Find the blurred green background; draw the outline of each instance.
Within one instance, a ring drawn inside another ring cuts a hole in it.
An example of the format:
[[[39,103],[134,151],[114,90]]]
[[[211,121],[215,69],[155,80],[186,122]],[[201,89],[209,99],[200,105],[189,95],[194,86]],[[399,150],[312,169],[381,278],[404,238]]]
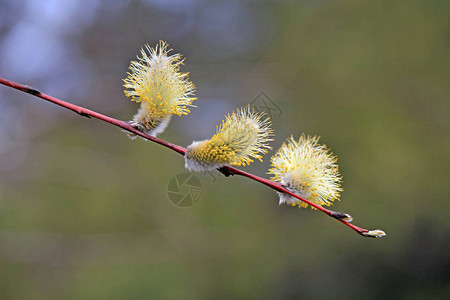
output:
[[[161,138],[182,145],[211,136],[224,114],[259,99],[262,91],[282,112],[273,116],[274,150],[290,135],[315,134],[338,155],[344,182],[343,198],[331,208],[354,215],[354,224],[370,229],[382,228],[388,236],[381,239],[362,238],[346,227],[316,211],[279,206],[276,192],[242,177],[226,178],[217,173],[196,175],[202,186],[202,196],[193,208],[177,208],[167,198],[167,185],[175,175],[185,172],[183,157],[158,145],[140,140],[131,141],[117,128],[96,120],[85,119],[54,105],[6,87],[0,87],[0,299],[439,299],[450,298],[449,176],[450,131],[449,102],[449,1],[203,1],[199,0],[141,1],[75,1],[1,0],[0,5],[0,76],[30,85],[46,93],[120,119],[129,120],[138,107],[123,95],[122,80],[141,46],[163,40],[187,58],[184,68],[197,87],[198,105],[188,117],[175,118]],[[262,163],[255,163],[244,170],[266,177],[271,152]]]

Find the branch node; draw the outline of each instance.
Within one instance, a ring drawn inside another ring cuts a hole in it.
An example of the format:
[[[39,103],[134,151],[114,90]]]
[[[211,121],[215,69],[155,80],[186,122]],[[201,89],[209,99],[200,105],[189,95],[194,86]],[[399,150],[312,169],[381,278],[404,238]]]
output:
[[[339,212],[332,211],[330,215],[332,217],[336,219],[341,220],[348,222],[350,222],[354,219],[351,216],[351,215]]]
[[[217,168],[218,171],[222,173],[225,177],[233,176],[235,174],[233,173],[229,170],[227,166],[225,166],[223,167]]]
[[[92,118],[91,115],[88,114],[84,112],[77,111],[77,113],[81,116],[91,119]]]
[[[41,94],[41,92],[29,86],[24,86],[24,90],[25,92],[35,96]]]

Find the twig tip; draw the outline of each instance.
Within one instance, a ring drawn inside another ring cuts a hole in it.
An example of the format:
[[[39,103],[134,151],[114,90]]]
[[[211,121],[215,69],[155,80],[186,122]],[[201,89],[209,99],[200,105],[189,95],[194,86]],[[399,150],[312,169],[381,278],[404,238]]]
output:
[[[386,234],[383,230],[377,229],[375,230],[370,230],[366,232],[362,232],[361,234],[366,237],[379,238],[386,236]]]

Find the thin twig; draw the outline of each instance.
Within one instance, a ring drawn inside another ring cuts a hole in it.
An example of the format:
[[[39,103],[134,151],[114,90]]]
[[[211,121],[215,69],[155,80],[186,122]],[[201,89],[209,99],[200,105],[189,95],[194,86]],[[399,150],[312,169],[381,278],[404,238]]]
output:
[[[183,155],[185,154],[186,150],[185,148],[151,136],[138,130],[127,122],[109,117],[94,111],[69,103],[43,93],[31,87],[0,78],[0,83],[43,99],[73,111],[82,116],[90,118],[95,118],[114,125],[141,137],[159,144]],[[270,187],[276,191],[288,194],[306,203],[329,216],[334,218],[355,231],[362,236],[366,236],[367,229],[361,228],[341,219],[345,214],[329,210],[315,203],[301,197],[288,190],[281,184],[252,174],[248,173],[236,168],[228,166],[227,166],[217,169],[226,176],[235,175],[239,175],[258,182]]]

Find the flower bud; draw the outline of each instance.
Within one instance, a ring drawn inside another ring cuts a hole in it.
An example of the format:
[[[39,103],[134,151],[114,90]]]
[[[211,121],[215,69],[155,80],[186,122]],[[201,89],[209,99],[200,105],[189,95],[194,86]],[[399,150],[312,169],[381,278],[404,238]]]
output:
[[[367,237],[380,238],[387,235],[386,234],[383,230],[377,229],[376,230],[372,230],[362,233],[363,235]]]

